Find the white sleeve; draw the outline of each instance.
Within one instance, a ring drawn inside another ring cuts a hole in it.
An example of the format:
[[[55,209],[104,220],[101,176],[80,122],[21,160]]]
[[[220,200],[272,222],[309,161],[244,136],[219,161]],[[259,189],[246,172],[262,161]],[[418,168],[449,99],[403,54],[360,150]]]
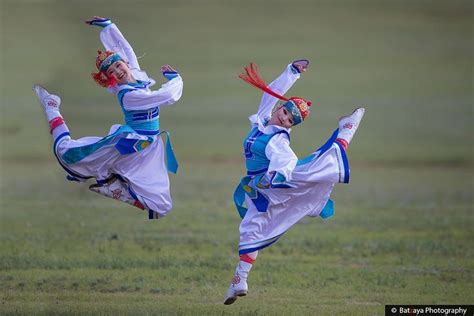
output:
[[[277,172],[283,175],[287,181],[291,181],[291,175],[293,171],[296,166],[298,159],[296,155],[293,151],[290,146],[289,140],[285,134],[281,133],[276,135],[271,138],[266,147],[265,152],[266,156],[270,161],[269,167],[267,173],[268,175],[273,172]]]
[[[179,74],[177,77],[162,85],[160,89],[155,91],[138,89],[125,93],[122,100],[122,104],[126,110],[144,110],[156,107],[171,105],[179,100],[182,94],[183,86],[183,82]]]
[[[114,23],[113,23],[105,27],[104,27],[100,33],[100,38],[102,43],[107,50],[112,51],[117,53],[124,59],[128,62],[131,68],[140,69],[137,58],[131,46]]]
[[[272,90],[281,95],[284,95],[292,86],[301,75],[298,73],[293,73],[291,64],[289,64],[280,76],[268,85]],[[267,118],[271,116],[271,111],[272,109],[279,99],[272,96],[270,94],[264,93],[259,106],[257,114],[259,118],[263,121]]]

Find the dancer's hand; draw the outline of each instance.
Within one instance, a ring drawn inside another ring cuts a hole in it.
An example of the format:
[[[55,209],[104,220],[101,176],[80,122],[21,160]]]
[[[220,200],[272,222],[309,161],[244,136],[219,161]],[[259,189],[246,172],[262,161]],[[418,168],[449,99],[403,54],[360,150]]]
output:
[[[112,22],[109,18],[106,18],[98,16],[95,16],[90,20],[85,21],[86,24],[96,26],[103,28],[113,23]]]
[[[306,71],[309,66],[309,60],[303,59],[301,60],[296,60],[292,62],[292,66],[296,72],[301,73]]]
[[[172,67],[169,65],[164,65],[162,66],[161,66],[160,70],[165,78],[169,80],[171,80],[175,78],[179,75],[177,71]]]
[[[162,67],[161,65],[160,71],[163,72],[174,72],[178,73],[177,72],[172,66],[168,65],[163,65]]]

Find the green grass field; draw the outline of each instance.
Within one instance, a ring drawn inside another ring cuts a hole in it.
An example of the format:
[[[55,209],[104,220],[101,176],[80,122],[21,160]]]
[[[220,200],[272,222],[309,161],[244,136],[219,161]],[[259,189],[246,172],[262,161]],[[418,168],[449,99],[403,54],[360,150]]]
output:
[[[473,3],[468,1],[177,1],[135,1],[132,8],[129,1],[4,1],[0,1],[1,76],[0,177],[0,314],[30,314],[301,315],[383,315],[385,304],[474,304],[473,130],[473,44],[472,39]],[[331,220],[305,219],[286,234],[278,243],[262,251],[249,278],[250,294],[229,307],[221,304],[236,265],[239,219],[232,202],[233,189],[244,172],[241,143],[248,129],[247,116],[255,112],[261,94],[236,78],[247,62],[256,61],[268,82],[293,59],[308,57],[313,63],[289,93],[313,99],[314,106],[311,118],[292,132],[292,146],[300,157],[309,153],[332,133],[340,116],[363,104],[368,112],[350,149],[351,183],[335,188],[336,215]],[[111,16],[134,47],[147,74],[159,80],[159,67],[166,62],[177,67],[185,82],[183,98],[175,105],[161,111],[161,126],[173,133],[173,144],[180,163],[179,174],[171,176],[174,210],[164,219],[150,222],[145,214],[123,204],[90,193],[85,186],[67,182],[52,153],[47,123],[31,89],[32,83],[41,83],[63,98],[62,112],[74,136],[105,135],[112,124],[123,121],[116,100],[88,79],[99,43],[98,30],[81,23],[93,15]]]

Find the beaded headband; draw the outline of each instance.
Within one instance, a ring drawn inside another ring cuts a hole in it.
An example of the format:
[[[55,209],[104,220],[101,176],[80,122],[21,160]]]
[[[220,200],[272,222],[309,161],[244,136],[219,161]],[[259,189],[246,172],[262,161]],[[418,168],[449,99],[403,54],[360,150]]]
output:
[[[123,60],[118,53],[117,53],[110,51],[103,52],[99,50],[98,55],[96,59],[96,66],[99,71],[106,72],[108,68],[112,64],[117,61]]]
[[[107,87],[116,86],[117,82],[114,76],[107,76],[106,71],[114,62],[122,60],[123,61],[119,54],[111,51],[107,51],[103,52],[98,49],[98,55],[96,59],[96,66],[99,71],[96,73],[92,73],[91,75],[94,81],[98,84],[103,87]]]

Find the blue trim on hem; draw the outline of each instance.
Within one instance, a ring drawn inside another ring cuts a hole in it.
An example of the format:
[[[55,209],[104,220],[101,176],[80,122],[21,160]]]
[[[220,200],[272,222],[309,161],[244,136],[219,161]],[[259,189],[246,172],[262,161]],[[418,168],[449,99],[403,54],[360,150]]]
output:
[[[239,255],[250,253],[255,251],[263,249],[269,246],[278,241],[283,234],[282,234],[275,240],[265,245],[257,247],[245,249],[239,250]]]
[[[325,143],[314,152],[309,155],[308,156],[298,160],[297,162],[297,166],[299,166],[310,162],[314,159],[319,157],[323,154],[328,150],[329,150],[337,138],[338,133],[340,129],[336,129],[331,136]]]
[[[319,157],[321,155],[331,148],[332,144],[334,143],[337,138],[338,132],[339,134],[339,129],[336,129],[331,136],[327,141],[327,142],[320,147],[316,152],[319,151],[320,151]]]
[[[137,196],[136,195],[132,190],[130,186],[129,185],[128,190],[129,192],[132,197],[136,200],[138,200]]]
[[[159,219],[159,217],[158,213],[150,209],[147,211],[149,211],[148,215],[148,219],[151,220],[155,219]]]
[[[61,134],[55,139],[53,146],[54,151],[56,151],[56,147],[58,143],[62,138],[66,136],[70,136],[70,133],[69,132],[65,132]]]
[[[103,185],[108,182],[109,179],[110,181],[110,176],[109,178],[102,180],[96,179],[96,183],[99,185]]]
[[[344,167],[344,178],[343,183],[349,183],[350,175],[350,170],[348,161],[347,156],[344,149],[341,144],[340,144],[336,142],[340,149]]]
[[[66,178],[68,181],[76,182],[80,182],[80,180],[75,177],[72,176],[68,174],[67,173]]]
[[[65,171],[70,175],[76,178],[87,180],[93,177],[85,177],[74,172],[68,169],[61,161],[56,151],[56,147],[61,139],[67,136],[71,136],[69,132],[64,132],[55,139],[53,146],[53,152],[58,162]]]

